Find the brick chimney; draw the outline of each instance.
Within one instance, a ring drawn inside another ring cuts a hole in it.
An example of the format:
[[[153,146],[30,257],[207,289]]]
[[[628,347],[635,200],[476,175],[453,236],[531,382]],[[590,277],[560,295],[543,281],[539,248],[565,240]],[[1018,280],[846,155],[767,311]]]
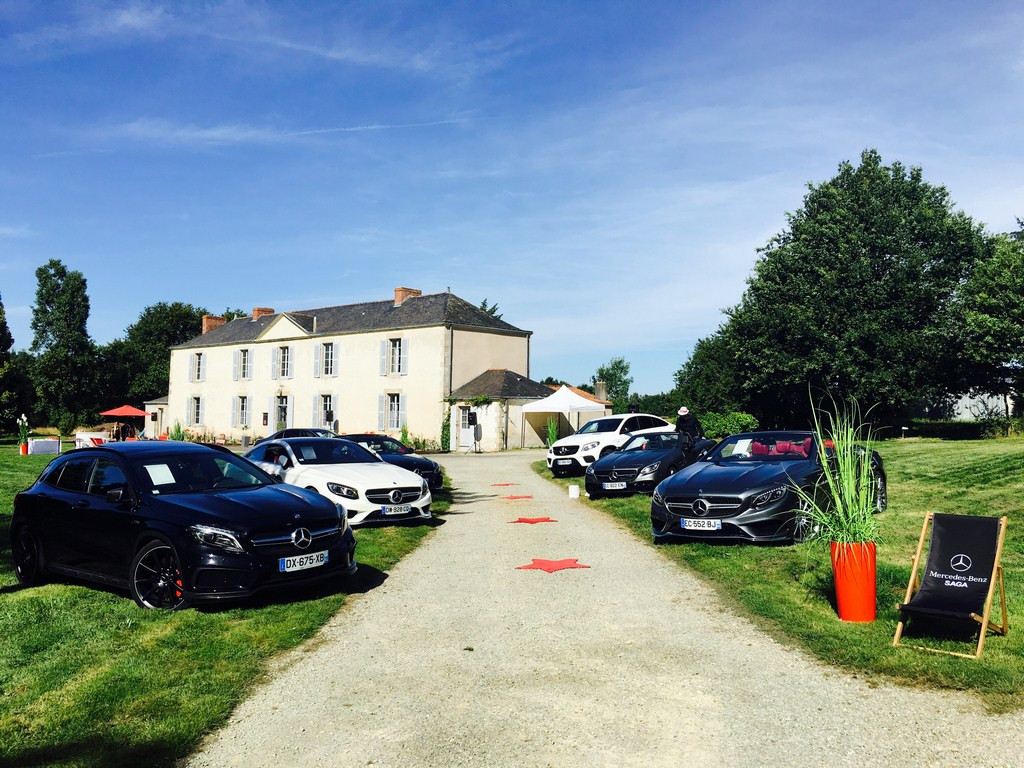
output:
[[[417,297],[423,295],[421,290],[404,287],[395,287],[394,307],[400,306],[407,299]]]
[[[275,314],[275,310],[272,308],[258,307],[254,307],[252,314],[252,320],[256,320],[261,317],[267,315],[271,315]]]
[[[206,334],[210,331],[223,325],[227,322],[226,318],[222,316],[208,315],[202,315],[202,334]]]

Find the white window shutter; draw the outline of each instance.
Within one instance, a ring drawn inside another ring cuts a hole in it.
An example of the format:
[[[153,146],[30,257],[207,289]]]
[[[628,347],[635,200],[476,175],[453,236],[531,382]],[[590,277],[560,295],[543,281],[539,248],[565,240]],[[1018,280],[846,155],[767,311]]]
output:
[[[399,428],[405,426],[407,427],[406,398],[406,394],[399,394]]]
[[[409,347],[407,338],[402,338],[400,346],[400,362],[399,367],[401,375],[406,375],[408,372],[408,364],[409,366],[408,357]]]
[[[279,348],[275,347],[272,349],[271,372],[271,378],[276,380],[278,378],[279,362]]]
[[[293,399],[294,399],[292,395],[287,395],[287,410],[286,427],[291,428],[293,425],[294,420],[293,415]]]
[[[383,431],[387,429],[387,398],[384,394],[378,396],[378,431]]]
[[[316,343],[314,346],[314,357],[313,374],[314,378],[319,378],[321,374],[321,358],[323,347],[322,343]]]
[[[190,427],[192,424],[194,402],[193,398],[190,397],[187,402],[185,425]]]
[[[196,356],[194,353],[190,356],[189,361],[188,380],[190,383],[195,381]]]
[[[204,354],[200,359],[201,361],[199,368],[199,376],[198,380],[203,383],[206,379],[206,370],[208,366],[208,356]]]
[[[386,376],[388,369],[387,365],[388,363],[388,340],[381,340],[380,345],[380,376]]]
[[[255,357],[255,351],[253,348],[249,348],[248,353],[247,379],[252,381],[253,377]]]
[[[285,372],[286,378],[290,379],[293,378],[294,365],[295,361],[295,350],[294,346],[288,346],[288,364]]]
[[[340,343],[334,341],[333,346],[333,358],[332,377],[337,377],[339,371],[341,359],[340,354],[341,350]]]
[[[204,426],[205,422],[204,412],[205,406],[205,398],[199,397],[199,424]]]
[[[238,426],[239,412],[239,399],[237,396],[233,398],[231,413],[231,425],[234,429],[234,427]]]
[[[233,372],[232,377],[235,382],[239,379],[239,362],[240,354],[239,350],[233,350]]]
[[[314,395],[313,397],[312,412],[312,427],[322,427],[323,415],[320,405],[320,395]]]

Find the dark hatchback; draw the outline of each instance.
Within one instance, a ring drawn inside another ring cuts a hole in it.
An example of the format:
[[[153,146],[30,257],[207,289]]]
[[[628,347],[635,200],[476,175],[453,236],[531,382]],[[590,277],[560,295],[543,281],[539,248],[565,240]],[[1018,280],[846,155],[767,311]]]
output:
[[[723,439],[708,456],[673,475],[657,486],[652,496],[651,512],[652,532],[657,542],[673,538],[778,543],[800,541],[809,534],[807,518],[801,514],[801,502],[793,487],[799,487],[813,495],[823,471],[813,433],[804,431],[774,431],[737,434]],[[887,503],[886,477],[882,458],[872,450],[871,465],[876,511],[883,511]],[[826,456],[830,450],[826,442]]]
[[[589,498],[595,499],[605,496],[619,496],[651,492],[664,479],[709,453],[716,443],[711,440],[701,440],[695,443],[689,435],[674,431],[642,433],[634,436],[620,448],[596,461],[587,468],[585,475],[585,487]]]
[[[249,462],[224,451],[187,443],[135,442],[71,451],[53,460],[30,488],[16,495],[11,526],[12,551],[17,579],[24,585],[38,584],[50,574],[79,578],[127,589],[142,608],[180,609],[192,603],[245,597],[269,588],[290,589],[356,572],[355,541],[344,508],[316,493],[280,483]]]
[[[441,469],[438,463],[417,454],[410,448],[400,441],[385,435],[375,434],[347,434],[341,436],[372,450],[380,456],[384,461],[414,472],[427,480],[428,485],[431,490],[437,490],[443,486],[443,477]]]

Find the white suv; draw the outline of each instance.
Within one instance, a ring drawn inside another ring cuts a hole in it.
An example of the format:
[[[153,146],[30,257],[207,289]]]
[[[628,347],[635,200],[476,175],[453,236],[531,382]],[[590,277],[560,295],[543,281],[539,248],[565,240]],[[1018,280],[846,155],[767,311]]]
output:
[[[622,446],[633,434],[662,430],[673,425],[663,419],[649,414],[630,414],[626,413],[598,418],[587,423],[573,435],[561,439],[550,445],[546,458],[548,468],[557,476],[581,473],[599,458]]]

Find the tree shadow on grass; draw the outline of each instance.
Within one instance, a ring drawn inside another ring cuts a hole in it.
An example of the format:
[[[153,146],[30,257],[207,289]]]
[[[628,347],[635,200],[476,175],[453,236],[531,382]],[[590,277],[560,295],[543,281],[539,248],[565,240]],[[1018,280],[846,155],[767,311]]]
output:
[[[192,746],[167,740],[157,739],[135,744],[126,744],[115,735],[96,735],[63,743],[11,751],[6,754],[0,751],[0,765],[23,766],[51,765],[55,764],[102,768],[126,768],[143,765],[150,766],[174,766],[175,761],[188,755]]]

